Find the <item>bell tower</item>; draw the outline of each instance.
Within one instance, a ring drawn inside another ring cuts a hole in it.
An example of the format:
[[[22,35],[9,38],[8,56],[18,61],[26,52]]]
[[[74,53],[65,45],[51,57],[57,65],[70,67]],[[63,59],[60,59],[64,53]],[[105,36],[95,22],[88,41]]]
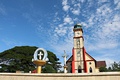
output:
[[[83,33],[82,26],[80,24],[76,24],[75,26],[74,24],[74,30],[73,28],[74,34],[74,38],[73,36],[74,43],[73,41],[74,45],[72,52],[72,56],[73,54],[72,59],[73,59],[72,62],[72,73],[82,73],[86,72],[85,69],[86,67],[84,63],[85,59],[84,46],[84,42]]]

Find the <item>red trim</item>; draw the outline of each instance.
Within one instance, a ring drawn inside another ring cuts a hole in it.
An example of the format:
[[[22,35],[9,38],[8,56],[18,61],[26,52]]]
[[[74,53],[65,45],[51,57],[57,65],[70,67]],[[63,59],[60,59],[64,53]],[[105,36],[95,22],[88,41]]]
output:
[[[75,63],[76,62],[72,61],[72,73],[75,73]]]
[[[72,73],[75,73],[75,57],[74,48],[72,50],[72,54],[73,55],[72,58],[73,56],[72,60],[73,58],[72,63]]]
[[[75,39],[79,38],[83,38],[83,36],[78,36],[80,37],[72,37]]]
[[[73,61],[75,61],[75,57],[74,48],[72,49]]]
[[[76,49],[84,49],[82,48],[73,48]]]
[[[91,61],[95,61],[93,60],[86,60],[87,62]]]
[[[85,56],[86,55],[86,51],[84,47],[83,48],[83,53],[84,65],[84,70],[86,74],[87,72],[87,64]]]
[[[84,42],[84,40],[83,36],[79,36],[81,37],[73,37],[73,39],[77,39],[82,38],[83,40]]]

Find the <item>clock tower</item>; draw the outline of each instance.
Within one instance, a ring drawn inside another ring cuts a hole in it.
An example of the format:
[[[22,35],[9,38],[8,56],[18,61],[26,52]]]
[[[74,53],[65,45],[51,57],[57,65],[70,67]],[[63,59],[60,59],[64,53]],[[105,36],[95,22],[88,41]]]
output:
[[[73,30],[74,34],[73,39],[73,45],[74,43],[72,51],[72,56],[67,60],[66,65],[68,66],[67,68],[67,72],[70,73],[86,73],[99,72],[99,68],[102,67],[106,67],[106,65],[105,61],[97,61],[91,56],[86,52],[84,45],[83,30],[81,25],[80,24],[76,24],[76,26],[75,24]]]
[[[74,27],[73,32],[74,30],[74,38],[73,36],[74,43],[73,41],[74,45],[72,52],[73,57],[72,64],[72,73],[82,73],[86,72],[85,58],[84,47],[84,42],[83,33],[82,26],[80,24],[76,24]]]

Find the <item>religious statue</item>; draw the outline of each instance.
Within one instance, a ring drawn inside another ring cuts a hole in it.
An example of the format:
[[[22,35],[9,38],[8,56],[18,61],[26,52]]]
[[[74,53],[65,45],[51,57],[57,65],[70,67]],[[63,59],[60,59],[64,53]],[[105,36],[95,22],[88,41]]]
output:
[[[64,73],[67,73],[67,70],[66,59],[68,56],[65,51],[64,49],[64,55],[62,56],[64,59]]]
[[[41,73],[41,66],[45,65],[47,63],[45,62],[49,60],[48,59],[47,55],[48,57],[47,51],[42,48],[38,48],[34,53],[34,57],[33,55],[34,58],[32,60],[33,63],[37,65],[37,73]],[[42,52],[43,52],[43,53],[42,54]]]

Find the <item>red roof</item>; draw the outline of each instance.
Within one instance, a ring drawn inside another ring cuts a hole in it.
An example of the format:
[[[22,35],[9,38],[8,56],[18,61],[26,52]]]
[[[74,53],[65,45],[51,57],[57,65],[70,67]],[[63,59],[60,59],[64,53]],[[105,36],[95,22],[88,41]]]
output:
[[[106,67],[106,62],[104,61],[97,61],[96,63],[96,67],[100,68],[101,67]]]

